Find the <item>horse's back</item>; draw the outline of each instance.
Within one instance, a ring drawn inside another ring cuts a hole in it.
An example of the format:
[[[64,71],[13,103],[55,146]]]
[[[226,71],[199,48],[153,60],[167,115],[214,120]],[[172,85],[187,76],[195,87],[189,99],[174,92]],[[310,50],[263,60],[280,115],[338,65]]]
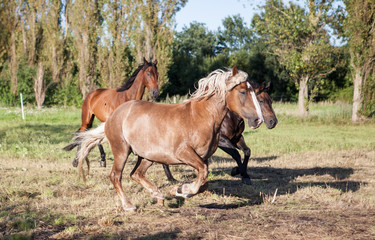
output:
[[[189,104],[173,104],[155,103],[138,100],[131,100],[118,107],[108,119],[106,125],[106,134],[115,135],[117,140],[123,139],[129,143],[134,153],[143,157],[157,161],[164,162],[168,164],[181,164],[175,156],[176,148],[190,137],[191,129],[189,126],[191,122],[189,114]]]

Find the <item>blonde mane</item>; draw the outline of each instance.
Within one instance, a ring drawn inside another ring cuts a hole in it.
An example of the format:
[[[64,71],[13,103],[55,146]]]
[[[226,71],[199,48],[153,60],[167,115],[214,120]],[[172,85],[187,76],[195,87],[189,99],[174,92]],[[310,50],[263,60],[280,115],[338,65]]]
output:
[[[203,78],[198,81],[198,87],[194,93],[192,93],[190,99],[199,99],[212,96],[212,95],[216,95],[222,101],[224,101],[226,93],[239,84],[246,81],[248,76],[246,72],[240,71],[232,78],[232,70],[226,71],[218,69],[209,74],[207,77]],[[229,78],[231,78],[229,83],[228,80]]]

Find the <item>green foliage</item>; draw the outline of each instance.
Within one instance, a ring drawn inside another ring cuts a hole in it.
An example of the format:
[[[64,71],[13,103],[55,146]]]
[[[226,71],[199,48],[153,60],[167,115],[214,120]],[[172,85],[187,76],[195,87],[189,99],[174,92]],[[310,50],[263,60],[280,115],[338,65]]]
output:
[[[188,27],[183,28],[182,32],[176,34],[173,47],[173,63],[168,73],[169,82],[164,87],[162,97],[165,97],[167,93],[170,95],[176,95],[174,94],[185,95],[190,91],[194,91],[194,83],[214,69],[227,66],[225,55],[221,54],[217,55],[217,47],[218,41],[216,35],[207,29],[204,24],[195,22]]]
[[[10,78],[9,71],[8,62],[6,62],[4,67],[0,74],[0,101],[1,105],[10,106],[14,106],[16,103],[16,96],[15,96],[11,93],[10,84]]]
[[[220,45],[222,45],[223,51],[235,52],[240,50],[247,51],[250,49],[252,38],[252,33],[251,29],[247,27],[243,19],[240,15],[235,15],[227,17],[222,21],[224,29],[222,31],[219,27],[218,34],[218,38],[220,42]]]
[[[369,81],[366,81],[363,91],[364,100],[363,105],[363,109],[362,111],[365,116],[370,117],[375,117],[375,73],[367,80]]]

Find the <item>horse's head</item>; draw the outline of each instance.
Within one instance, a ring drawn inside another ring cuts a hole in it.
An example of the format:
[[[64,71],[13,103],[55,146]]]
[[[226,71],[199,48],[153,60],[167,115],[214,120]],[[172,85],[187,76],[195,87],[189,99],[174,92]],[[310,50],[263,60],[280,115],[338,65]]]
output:
[[[275,127],[277,125],[278,121],[276,117],[275,113],[272,107],[272,99],[269,95],[268,92],[270,92],[272,87],[270,82],[266,84],[263,82],[260,86],[255,89],[255,93],[261,109],[263,115],[264,121],[267,127],[267,128],[271,129]]]
[[[149,90],[152,98],[155,99],[159,96],[158,77],[157,64],[157,60],[156,60],[153,62],[148,62],[146,61],[148,60],[144,59],[143,78],[143,83]]]
[[[255,90],[247,81],[247,74],[241,71],[238,71],[236,67],[233,67],[232,72],[232,76],[227,80],[228,92],[226,96],[226,101],[228,109],[236,113],[248,121],[248,125],[253,129],[255,129],[259,127],[263,121],[263,118],[259,103],[256,97]]]

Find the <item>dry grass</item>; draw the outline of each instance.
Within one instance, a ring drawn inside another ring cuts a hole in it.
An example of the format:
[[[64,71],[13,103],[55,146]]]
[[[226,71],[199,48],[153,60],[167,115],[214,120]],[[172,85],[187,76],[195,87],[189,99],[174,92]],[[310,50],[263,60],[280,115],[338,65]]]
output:
[[[61,152],[61,147],[67,144],[70,137],[68,133],[75,129],[79,119],[69,115],[62,120],[44,116],[44,124],[37,117],[24,124],[4,118],[0,132],[1,141],[0,154],[0,238],[9,239],[375,239],[375,162],[374,139],[366,139],[374,130],[373,123],[362,125],[343,125],[341,131],[327,131],[331,129],[340,129],[340,125],[331,122],[324,126],[320,121],[296,122],[285,115],[281,117],[280,125],[272,131],[261,129],[253,134],[247,133],[246,140],[253,149],[253,153],[248,170],[253,182],[252,186],[242,185],[240,179],[229,175],[236,163],[220,150],[210,159],[209,190],[190,199],[181,199],[170,196],[169,191],[176,183],[168,183],[160,164],[154,164],[146,176],[158,185],[167,198],[164,207],[157,206],[147,191],[128,177],[136,157],[131,158],[124,171],[123,185],[127,194],[138,209],[136,213],[124,213],[115,191],[108,177],[112,161],[107,160],[107,168],[100,168],[98,150],[91,154],[91,173],[86,184],[80,180],[76,169],[71,166],[72,153]],[[190,167],[180,166],[171,168],[175,178],[182,182],[194,180],[194,172]],[[296,133],[286,134],[291,126],[306,127],[297,132],[307,132],[312,139],[317,137],[313,134],[317,126],[326,131],[318,141],[302,141],[304,137]],[[287,143],[274,144],[280,141],[293,138],[302,148],[292,151]],[[330,144],[321,150],[323,144],[333,142],[332,136],[337,136],[337,144]],[[341,138],[347,134],[353,134],[351,137]],[[273,145],[264,144],[268,139]],[[57,111],[51,115],[62,114]],[[17,136],[24,132],[26,136]],[[70,125],[65,120],[73,121]],[[55,127],[60,134],[53,131]],[[256,137],[259,142],[253,142]],[[36,144],[37,139],[42,139]]]

